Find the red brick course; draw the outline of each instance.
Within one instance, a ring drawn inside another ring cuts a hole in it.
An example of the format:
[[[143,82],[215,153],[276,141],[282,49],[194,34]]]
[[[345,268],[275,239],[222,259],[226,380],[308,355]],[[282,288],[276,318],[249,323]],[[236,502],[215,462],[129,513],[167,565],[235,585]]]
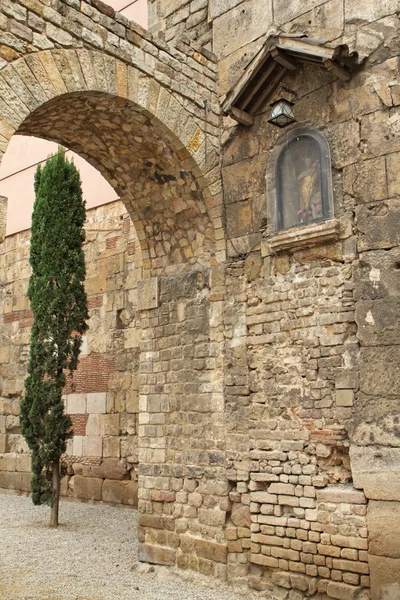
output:
[[[64,393],[79,393],[102,392],[108,391],[108,384],[110,375],[115,372],[115,361],[107,359],[103,355],[93,354],[89,356],[81,358],[77,369],[72,378],[68,377],[67,383],[64,389]]]
[[[70,416],[72,423],[72,428],[74,435],[81,436],[85,436],[86,434],[86,427],[88,419],[89,414],[72,414]]]

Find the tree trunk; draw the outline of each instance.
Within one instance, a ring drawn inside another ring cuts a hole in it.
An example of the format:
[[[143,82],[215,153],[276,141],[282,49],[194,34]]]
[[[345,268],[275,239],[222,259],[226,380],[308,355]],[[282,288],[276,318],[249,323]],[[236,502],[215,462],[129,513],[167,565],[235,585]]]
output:
[[[51,508],[50,527],[58,527],[59,523],[58,516],[59,518],[59,503],[60,481],[60,469],[59,460],[53,462],[52,479],[52,484],[53,502]]]

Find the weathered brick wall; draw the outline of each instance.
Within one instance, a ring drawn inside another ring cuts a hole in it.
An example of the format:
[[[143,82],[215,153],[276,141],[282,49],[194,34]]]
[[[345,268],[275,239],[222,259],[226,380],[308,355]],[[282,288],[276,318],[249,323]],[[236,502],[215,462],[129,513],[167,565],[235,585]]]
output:
[[[136,324],[136,266],[135,248],[137,240],[122,202],[117,202],[89,211],[87,215],[85,251],[87,267],[86,285],[90,318],[88,332],[84,339],[79,366],[72,380],[68,380],[65,392],[66,411],[71,417],[75,437],[68,442],[67,453],[63,460],[67,474],[62,481],[62,493],[72,497],[137,505],[137,479],[138,445],[137,439],[139,334]],[[2,292],[0,438],[0,487],[25,491],[29,491],[29,459],[26,445],[20,433],[18,416],[29,351],[29,337],[32,318],[26,293],[30,269],[28,260],[30,232],[23,232],[7,238],[1,248]]]
[[[198,50],[202,49],[211,50],[212,32],[209,20],[209,0],[149,0],[148,4],[149,16],[149,31],[156,32],[167,40],[166,41],[178,47],[182,40],[189,40],[190,45]]]
[[[397,223],[399,147],[398,142],[398,45],[392,42],[399,22],[393,5],[377,6],[326,2],[316,7],[294,2],[236,2],[229,4],[210,1],[213,24],[213,49],[220,59],[220,94],[226,93],[270,31],[301,32],[318,39],[347,44],[367,61],[349,83],[340,82],[317,67],[303,67],[299,73],[285,77],[282,88],[294,100],[297,122],[321,129],[331,148],[335,217],[340,225],[336,242],[272,253],[269,246],[271,190],[266,186],[266,174],[273,169],[273,153],[277,140],[286,135],[268,124],[269,108],[266,104],[250,129],[224,119],[223,185],[228,239],[227,296],[230,300],[225,311],[225,372],[228,478],[231,483],[232,513],[227,525],[229,578],[237,583],[247,580],[252,589],[267,591],[274,584],[310,595],[317,593],[339,598],[366,597],[371,582],[373,598],[397,598],[399,580],[395,546],[388,538],[386,550],[380,532],[391,509],[398,533],[395,504],[386,500],[400,500],[398,489],[396,422],[398,415],[397,368],[391,369],[397,355],[397,293],[396,266],[398,236],[388,223]],[[383,46],[373,33],[386,26],[389,42]],[[370,542],[377,536],[382,544]]]

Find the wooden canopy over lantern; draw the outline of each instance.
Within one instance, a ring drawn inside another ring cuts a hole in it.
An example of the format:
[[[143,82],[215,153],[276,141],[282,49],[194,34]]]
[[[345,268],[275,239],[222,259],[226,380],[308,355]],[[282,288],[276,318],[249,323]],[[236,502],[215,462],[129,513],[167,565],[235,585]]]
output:
[[[253,124],[254,116],[274,93],[278,85],[288,71],[295,71],[299,69],[302,63],[313,64],[324,68],[340,79],[346,81],[350,79],[357,65],[357,53],[349,54],[347,46],[327,47],[323,41],[315,40],[302,36],[292,37],[278,34],[269,37],[261,49],[248,65],[240,79],[228,94],[222,105],[223,111],[240,123],[249,126]]]

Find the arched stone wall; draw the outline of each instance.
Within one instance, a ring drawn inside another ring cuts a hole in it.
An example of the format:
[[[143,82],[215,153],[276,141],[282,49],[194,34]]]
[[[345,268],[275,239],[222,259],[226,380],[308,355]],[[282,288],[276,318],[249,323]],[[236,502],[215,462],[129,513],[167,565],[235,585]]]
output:
[[[131,215],[140,241],[144,268],[160,275],[166,267],[169,273],[196,266],[207,266],[216,252],[213,216],[210,212],[213,206],[213,191],[207,171],[207,135],[198,125],[182,101],[178,101],[170,92],[150,77],[114,58],[95,51],[54,50],[43,52],[15,61],[3,70],[2,75],[7,82],[8,104],[0,107],[2,122],[2,149],[5,150],[8,140],[14,132],[46,138],[61,143],[84,157],[104,175],[126,204]]]
[[[4,101],[0,103],[0,148],[4,152],[13,133],[37,136],[59,142],[78,153],[99,169],[121,197],[131,215],[140,244],[142,273],[138,292],[136,324],[140,330],[139,381],[139,518],[140,559],[163,564],[185,563],[185,541],[190,530],[198,532],[200,539],[196,546],[193,567],[198,568],[196,555],[202,552],[201,539],[204,535],[219,558],[211,568],[215,575],[225,575],[226,547],[221,529],[225,520],[228,488],[225,472],[223,418],[223,382],[222,296],[219,291],[224,276],[217,265],[226,256],[221,214],[221,192],[216,111],[211,82],[204,77],[204,93],[196,97],[196,72],[187,67],[186,75],[173,81],[160,75],[165,64],[157,64],[152,54],[142,56],[153,67],[129,64],[101,51],[85,48],[61,49],[40,51],[18,58],[1,71],[0,86]],[[217,499],[217,505],[190,510],[175,502],[178,495],[196,491]],[[208,61],[199,56],[196,63],[200,72]]]

